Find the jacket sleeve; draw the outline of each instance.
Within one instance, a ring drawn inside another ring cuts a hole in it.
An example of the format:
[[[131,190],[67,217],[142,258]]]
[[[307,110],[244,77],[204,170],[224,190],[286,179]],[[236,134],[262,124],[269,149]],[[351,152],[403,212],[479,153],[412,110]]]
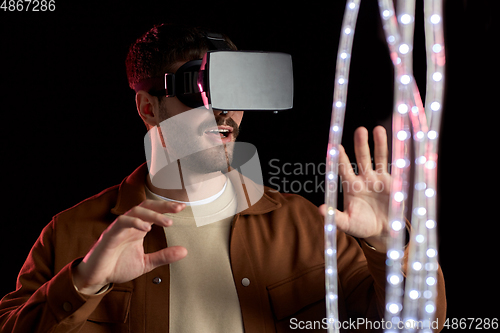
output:
[[[339,288],[342,288],[345,300],[345,305],[347,313],[350,318],[360,318],[374,322],[375,321],[381,322],[385,314],[385,300],[386,272],[385,267],[386,253],[377,251],[369,246],[362,239],[359,246],[357,241],[352,237],[340,231],[337,238],[338,256]],[[446,314],[446,302],[444,280],[440,266],[437,273],[437,278],[438,282],[437,287],[438,294],[436,299],[437,309],[435,314],[439,325],[437,332],[442,330]],[[405,263],[408,257],[406,251],[404,257]],[[402,275],[406,276],[405,270]],[[402,266],[406,267],[406,263]]]
[[[9,332],[17,333],[28,332],[78,332],[104,296],[111,288],[106,292],[98,295],[88,296],[79,293],[74,286],[71,272],[71,268],[82,259],[77,259],[63,267],[58,273],[54,272],[54,246],[53,242],[54,220],[42,230],[43,231],[33,247],[18,276],[16,291],[8,294],[0,301],[0,333]]]

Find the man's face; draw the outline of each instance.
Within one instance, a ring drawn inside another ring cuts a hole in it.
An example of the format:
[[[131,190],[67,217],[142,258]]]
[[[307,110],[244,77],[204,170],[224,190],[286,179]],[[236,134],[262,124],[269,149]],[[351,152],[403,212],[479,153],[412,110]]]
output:
[[[182,167],[198,173],[205,174],[227,169],[232,160],[234,143],[238,134],[244,111],[230,111],[226,113],[216,110],[208,110],[204,108],[192,109],[181,102],[175,97],[164,98],[159,105],[160,110],[159,114],[161,122],[160,126],[170,160],[180,159]],[[184,64],[179,63],[177,68]]]

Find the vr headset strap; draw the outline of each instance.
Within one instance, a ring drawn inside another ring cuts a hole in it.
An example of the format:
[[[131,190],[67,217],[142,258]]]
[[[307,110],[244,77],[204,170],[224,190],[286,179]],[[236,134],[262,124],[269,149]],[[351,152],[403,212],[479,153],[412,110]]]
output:
[[[204,32],[204,35],[208,42],[211,50],[231,50],[230,46],[229,45],[225,40],[222,34],[208,32]]]

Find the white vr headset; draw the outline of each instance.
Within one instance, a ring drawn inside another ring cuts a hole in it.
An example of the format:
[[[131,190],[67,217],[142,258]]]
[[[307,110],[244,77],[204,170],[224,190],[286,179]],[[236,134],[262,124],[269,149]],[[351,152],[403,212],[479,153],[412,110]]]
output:
[[[228,50],[229,46],[219,34],[206,33],[205,37],[216,50],[208,51],[203,58],[187,62],[174,73],[165,73],[164,77],[145,79],[136,86],[136,91],[144,90],[155,96],[177,97],[184,104],[193,108],[203,107],[227,111],[233,110],[244,111],[260,110],[279,111],[293,108],[293,73],[291,55],[283,53],[250,51],[238,51]]]

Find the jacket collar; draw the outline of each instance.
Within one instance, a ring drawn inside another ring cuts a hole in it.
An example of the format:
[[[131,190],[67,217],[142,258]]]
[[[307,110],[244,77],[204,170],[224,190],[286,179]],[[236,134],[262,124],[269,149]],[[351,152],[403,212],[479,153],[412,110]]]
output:
[[[239,202],[244,205],[246,202],[249,207],[238,213],[241,215],[248,215],[263,214],[272,211],[281,207],[281,203],[275,200],[265,193],[270,189],[264,186],[264,192],[258,201],[252,205],[248,202],[249,198],[255,198],[262,194],[262,186],[258,185],[251,180],[235,170],[228,175],[235,187]],[[148,173],[148,168],[147,163],[142,163],[132,174],[125,178],[119,186],[116,204],[114,208],[110,212],[117,215],[123,214],[146,199],[145,187],[146,177]],[[241,186],[236,185],[244,183]]]

